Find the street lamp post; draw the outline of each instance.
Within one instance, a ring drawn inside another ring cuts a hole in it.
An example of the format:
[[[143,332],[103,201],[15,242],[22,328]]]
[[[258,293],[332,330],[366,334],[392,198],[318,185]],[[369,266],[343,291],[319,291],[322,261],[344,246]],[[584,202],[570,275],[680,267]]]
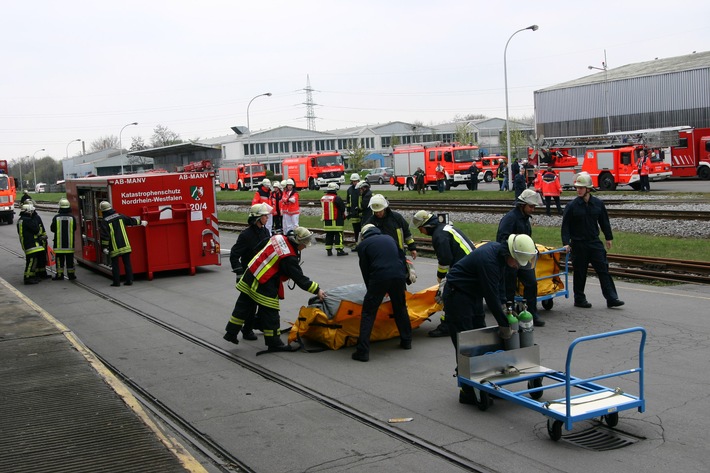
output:
[[[33,153],[33,176],[35,191],[36,191],[37,182],[36,178],[36,174],[35,157],[38,152],[45,151],[44,147],[43,149],[38,150]]]
[[[124,172],[124,161],[123,157],[122,140],[122,133],[125,128],[129,126],[138,125],[138,122],[134,122],[127,124],[122,127],[120,132],[119,133],[119,147],[120,151],[121,173],[123,176]]]
[[[604,72],[605,102],[605,109],[607,125],[607,133],[611,133],[610,114],[609,108],[608,87],[608,68],[607,63],[606,50],[604,50],[604,56],[605,58],[601,68],[589,65],[588,68],[590,70],[598,70]]]
[[[272,96],[272,92],[263,93],[255,96],[249,101],[246,111],[247,123],[247,127],[249,135],[247,141],[247,153],[245,153],[245,157],[248,152],[249,152],[251,132],[250,125],[249,110],[252,102],[257,98],[263,96],[268,96],[268,97]],[[252,163],[252,159],[250,159],[249,171],[251,187],[253,190],[254,184],[253,177],[252,170],[253,172]]]
[[[510,136],[509,113],[508,96],[507,73],[507,47],[512,38],[518,33],[527,30],[538,31],[538,25],[531,25],[531,26],[518,30],[511,35],[506,43],[504,50],[504,70],[505,92],[506,120],[506,136],[508,167],[508,177],[512,185],[512,162],[511,149]]]
[[[66,145],[65,156],[66,154],[66,159],[68,159],[68,148],[70,144],[74,142],[78,142],[82,140],[80,139],[74,139],[76,140],[72,140]]]

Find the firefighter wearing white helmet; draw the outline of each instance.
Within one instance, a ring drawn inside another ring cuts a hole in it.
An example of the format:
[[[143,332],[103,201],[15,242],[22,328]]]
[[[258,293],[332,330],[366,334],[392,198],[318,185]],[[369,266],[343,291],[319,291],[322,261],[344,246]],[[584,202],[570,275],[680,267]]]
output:
[[[279,300],[284,297],[284,283],[291,279],[302,289],[318,296],[321,301],[325,298],[325,294],[318,284],[304,275],[299,264],[301,251],[311,244],[314,235],[307,228],[297,227],[284,235],[273,235],[266,244],[252,259],[248,264],[243,275],[239,280],[236,287],[240,293],[226,328],[226,332],[223,338],[231,343],[238,344],[237,334],[250,324],[254,324],[254,319],[258,311],[259,326],[264,335],[264,340],[269,352],[294,351],[291,347],[284,344],[280,336]]]
[[[71,214],[70,203],[65,197],[59,200],[59,212],[53,217],[50,228],[54,235],[53,240],[53,248],[56,258],[56,274],[52,280],[64,280],[65,269],[69,280],[76,279],[74,260],[74,252],[75,242],[74,238],[76,227],[76,218]]]
[[[328,256],[332,256],[334,248],[338,256],[344,256],[348,254],[344,249],[344,241],[343,237],[345,214],[346,216],[346,206],[344,201],[337,193],[339,187],[337,183],[331,182],[327,186],[325,195],[320,199],[322,212],[321,220],[324,222],[325,238],[325,248]]]
[[[295,187],[294,181],[289,178],[284,181],[284,188],[281,200],[281,211],[283,218],[283,232],[285,234],[299,226],[300,207],[299,200],[299,195]]]
[[[369,206],[372,210],[373,214],[365,223],[370,223],[379,228],[382,233],[391,236],[395,241],[398,247],[404,255],[406,249],[410,252],[412,259],[416,259],[417,255],[417,248],[408,224],[402,215],[390,208],[388,202],[384,196],[380,194],[374,194],[370,200]]]
[[[517,197],[515,208],[506,213],[499,223],[496,238],[499,243],[511,243],[509,237],[517,234],[519,247],[522,242],[521,236],[531,237],[532,233],[531,219],[537,206],[542,205],[542,201],[538,193],[530,189],[526,189]],[[537,310],[537,281],[534,269],[526,268],[524,263],[519,267],[506,266],[505,271],[505,291],[504,298],[500,303],[514,302],[518,280],[523,286],[523,296],[529,312],[533,315],[533,325],[540,327],[546,324],[540,317]],[[510,247],[511,255],[513,252],[512,246]]]
[[[40,281],[37,277],[37,256],[41,253],[45,251],[41,237],[40,225],[33,219],[34,205],[26,203],[21,206],[20,215],[16,225],[20,242],[25,255],[26,262],[23,275],[24,285],[36,284]]]
[[[372,216],[373,214],[369,204],[372,197],[370,185],[366,180],[362,180],[356,185],[356,189],[359,194],[358,206],[360,221],[360,225],[362,225],[368,221]]]
[[[115,211],[109,202],[102,200],[99,207],[102,212],[102,218],[99,223],[100,227],[101,241],[104,254],[110,256],[113,282],[110,286],[120,286],[120,270],[119,259],[121,259],[124,267],[126,280],[124,284],[129,286],[133,284],[133,274],[131,262],[131,254],[132,250],[126,230],[127,226],[141,225],[146,226],[147,222],[125,216]]]
[[[351,173],[350,180],[351,184],[346,191],[346,219],[350,220],[353,228],[355,242],[357,245],[360,235],[362,223],[359,205],[361,196],[360,192],[357,187],[360,182],[360,176],[356,173]]]
[[[252,200],[252,205],[263,203],[269,205],[271,208],[271,181],[265,177],[257,189]],[[273,212],[269,216],[265,227],[271,235],[271,231],[273,222]]]
[[[275,180],[273,184],[273,189],[270,196],[271,200],[270,204],[273,209],[273,224],[272,233],[283,233],[283,214],[281,206],[281,202],[283,197],[283,190],[281,185],[279,181]]]
[[[568,203],[563,212],[561,232],[562,243],[574,262],[573,269],[573,282],[574,306],[582,308],[591,308],[592,304],[586,298],[585,289],[588,265],[591,264],[599,280],[600,286],[608,308],[620,307],[625,303],[619,299],[614,282],[609,273],[606,249],[610,250],[612,246],[613,235],[607,211],[603,202],[599,199],[591,195],[590,191],[593,186],[591,177],[586,173],[579,173],[576,178],[574,184],[578,196]],[[604,234],[605,244],[600,241],[599,234],[600,230]]]
[[[412,220],[412,225],[417,228],[423,234],[432,237],[432,243],[437,259],[437,269],[436,274],[437,280],[440,284],[447,275],[450,269],[454,264],[474,250],[475,246],[465,234],[448,222],[447,214],[435,215],[428,211],[420,210],[415,213]],[[435,329],[428,332],[430,337],[441,337],[450,335],[451,331],[444,312],[440,318],[440,323]]]

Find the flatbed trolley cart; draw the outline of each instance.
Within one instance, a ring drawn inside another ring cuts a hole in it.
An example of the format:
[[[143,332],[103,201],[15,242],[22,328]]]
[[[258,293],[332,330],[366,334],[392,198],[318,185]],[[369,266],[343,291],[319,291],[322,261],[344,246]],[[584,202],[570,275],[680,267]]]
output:
[[[564,373],[540,366],[540,353],[538,345],[506,351],[502,350],[503,343],[498,334],[498,326],[458,333],[459,350],[457,364],[459,387],[475,394],[476,403],[481,411],[486,411],[492,402],[491,395],[534,410],[548,417],[547,426],[550,438],[555,441],[561,438],[563,424],[570,431],[575,422],[600,417],[612,428],[618,423],[618,412],[636,408],[640,412],[645,412],[644,383],[644,362],[643,355],[646,337],[645,328],[637,327],[581,337],[574,340],[568,349]],[[637,367],[584,379],[571,376],[572,352],[578,344],[598,339],[621,336],[635,332],[641,332]],[[604,387],[596,382],[604,379],[635,374],[638,378],[638,394],[634,395],[617,388]],[[564,388],[564,397],[553,400],[541,400],[544,391],[554,388]],[[511,385],[525,383],[526,389],[514,390]],[[543,386],[543,379],[553,380],[553,384]]]
[[[566,252],[564,247],[555,249],[551,249],[539,252],[538,265],[536,269],[536,279],[538,283],[538,293],[540,293],[540,282],[557,278],[563,279],[564,283],[563,289],[547,293],[542,295],[538,295],[537,300],[545,310],[551,310],[554,304],[553,298],[562,297],[569,298],[568,280],[569,274],[569,253]],[[556,254],[561,253],[564,258],[564,264],[562,264],[562,257],[560,257],[559,268],[556,264],[550,265],[550,268],[559,269],[557,272],[553,270],[548,274],[541,274],[540,268],[548,255],[550,260],[554,260]],[[515,295],[515,302],[520,303],[526,300],[520,295]],[[555,286],[551,280],[550,285]]]

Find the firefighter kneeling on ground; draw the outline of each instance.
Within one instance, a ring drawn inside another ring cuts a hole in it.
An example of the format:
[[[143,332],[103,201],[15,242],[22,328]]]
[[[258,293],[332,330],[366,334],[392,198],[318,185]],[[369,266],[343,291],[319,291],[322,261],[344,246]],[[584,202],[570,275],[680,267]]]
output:
[[[289,346],[284,344],[280,337],[280,305],[279,300],[284,298],[283,283],[291,279],[302,289],[318,296],[321,301],[325,298],[325,294],[318,284],[304,275],[299,264],[301,251],[312,244],[314,234],[304,227],[298,227],[284,235],[273,235],[267,244],[252,260],[236,286],[240,293],[226,328],[226,334],[222,337],[228,341],[238,345],[237,336],[242,327],[258,313],[258,327],[263,333],[268,352],[295,351]]]

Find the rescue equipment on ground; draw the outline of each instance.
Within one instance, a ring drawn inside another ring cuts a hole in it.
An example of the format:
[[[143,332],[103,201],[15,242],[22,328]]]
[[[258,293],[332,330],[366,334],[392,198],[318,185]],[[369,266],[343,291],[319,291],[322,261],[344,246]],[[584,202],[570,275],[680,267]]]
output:
[[[537,300],[545,310],[551,310],[554,304],[553,298],[562,296],[569,298],[568,282],[569,270],[569,255],[564,248],[552,249],[554,248],[537,245],[538,256],[534,270],[537,282],[538,295]],[[524,288],[520,281],[517,286],[515,301],[519,302],[523,301]]]
[[[322,302],[315,297],[310,300],[308,306],[300,309],[298,317],[289,332],[289,343],[305,339],[322,344],[331,349],[335,350],[345,347],[356,346],[361,319],[362,305],[367,289],[363,283],[338,287],[328,290],[326,299]],[[412,329],[418,327],[432,315],[443,308],[433,300],[438,286],[433,286],[415,293],[406,292],[406,302]],[[400,337],[393,317],[393,311],[389,298],[385,298],[377,312],[370,340],[377,341]]]

